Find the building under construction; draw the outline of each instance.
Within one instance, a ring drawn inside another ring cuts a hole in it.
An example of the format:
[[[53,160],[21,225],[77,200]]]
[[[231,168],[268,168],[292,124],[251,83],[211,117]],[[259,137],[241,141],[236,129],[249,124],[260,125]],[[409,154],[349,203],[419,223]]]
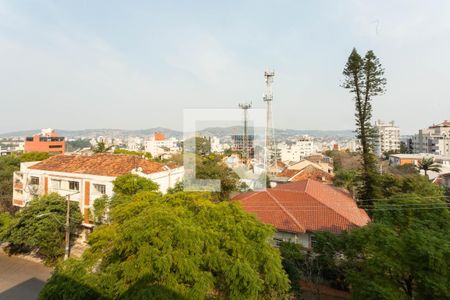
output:
[[[231,137],[232,141],[232,145],[231,150],[241,152],[244,159],[252,159],[254,156],[254,135],[250,134],[244,135],[245,134],[241,134],[237,135],[232,135]]]

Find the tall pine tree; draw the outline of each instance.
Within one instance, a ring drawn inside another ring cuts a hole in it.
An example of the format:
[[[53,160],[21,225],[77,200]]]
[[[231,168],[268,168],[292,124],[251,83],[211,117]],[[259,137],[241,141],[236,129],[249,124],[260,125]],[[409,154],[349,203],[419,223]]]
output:
[[[350,55],[343,71],[344,79],[343,87],[349,90],[354,96],[356,113],[355,114],[357,139],[360,139],[362,151],[361,157],[362,161],[361,179],[362,183],[358,196],[361,200],[365,200],[365,204],[373,206],[373,199],[378,197],[379,193],[379,189],[377,179],[376,158],[373,152],[374,141],[376,136],[376,132],[371,124],[372,110],[372,98],[385,92],[386,79],[384,77],[384,70],[378,59],[372,51],[368,51],[363,59],[354,48]]]

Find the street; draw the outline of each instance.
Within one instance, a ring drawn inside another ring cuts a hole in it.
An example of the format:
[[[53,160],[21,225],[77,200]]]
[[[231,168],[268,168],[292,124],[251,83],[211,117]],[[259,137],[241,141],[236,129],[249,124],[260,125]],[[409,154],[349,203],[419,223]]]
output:
[[[0,300],[20,300],[37,299],[39,293],[45,282],[51,275],[52,269],[44,266],[44,265],[13,256],[10,257],[0,252]]]

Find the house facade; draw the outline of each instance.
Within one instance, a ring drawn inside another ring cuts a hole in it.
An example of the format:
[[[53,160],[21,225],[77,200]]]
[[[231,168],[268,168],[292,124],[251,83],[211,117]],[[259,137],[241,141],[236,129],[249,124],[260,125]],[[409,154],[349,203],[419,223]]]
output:
[[[36,196],[39,196],[54,192],[64,196],[69,196],[71,201],[78,202],[84,218],[83,224],[89,226],[89,212],[93,205],[94,200],[104,195],[111,197],[113,193],[113,182],[117,176],[132,173],[150,179],[158,184],[160,192],[165,193],[168,188],[175,186],[177,182],[181,181],[184,175],[184,167],[171,167],[135,156],[106,154],[90,156],[82,155],[57,155],[43,161],[22,163],[19,171],[14,173],[13,186],[13,205],[23,207]]]

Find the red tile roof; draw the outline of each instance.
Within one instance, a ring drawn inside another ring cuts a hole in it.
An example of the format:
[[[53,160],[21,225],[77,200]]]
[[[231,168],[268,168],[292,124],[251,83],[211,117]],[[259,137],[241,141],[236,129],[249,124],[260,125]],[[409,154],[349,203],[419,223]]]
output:
[[[138,168],[142,168],[142,172],[147,174],[159,172],[165,170],[165,165],[160,163],[149,161],[138,156],[109,154],[98,154],[90,156],[82,155],[57,155],[49,158],[34,165],[28,168],[32,169],[61,172],[71,173],[86,174],[115,177],[129,173],[134,169]]]
[[[333,178],[332,175],[322,170],[317,168],[313,165],[309,165],[301,170],[290,169],[286,169],[282,172],[277,174],[277,177],[287,177],[290,182],[296,181],[300,181],[308,179],[316,180],[317,181],[331,183]]]
[[[265,191],[244,193],[233,198],[234,201],[238,201],[245,211],[255,214],[260,221],[273,225],[280,231],[299,233],[303,233],[313,231],[329,231],[337,233],[349,229],[366,225],[371,220],[364,210],[358,208],[354,200],[346,193],[329,185],[312,180],[303,180],[303,181],[281,184],[274,188]]]

